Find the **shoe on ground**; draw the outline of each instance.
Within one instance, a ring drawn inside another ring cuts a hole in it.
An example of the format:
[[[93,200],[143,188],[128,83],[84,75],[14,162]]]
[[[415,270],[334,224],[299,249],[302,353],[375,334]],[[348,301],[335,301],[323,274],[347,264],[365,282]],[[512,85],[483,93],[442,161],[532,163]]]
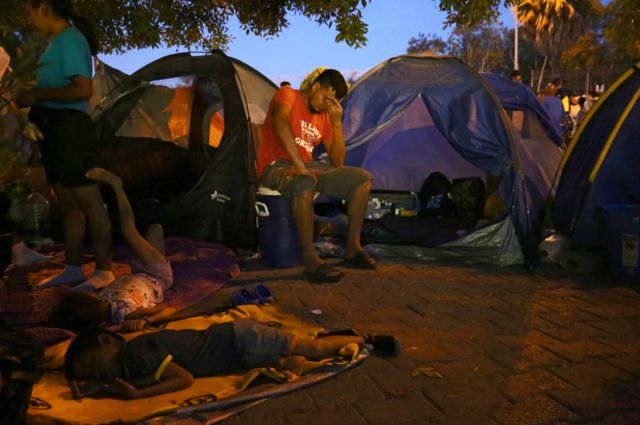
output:
[[[398,357],[402,350],[400,341],[396,337],[388,335],[370,335],[365,338],[365,342],[372,345],[374,351],[378,354],[390,357]]]

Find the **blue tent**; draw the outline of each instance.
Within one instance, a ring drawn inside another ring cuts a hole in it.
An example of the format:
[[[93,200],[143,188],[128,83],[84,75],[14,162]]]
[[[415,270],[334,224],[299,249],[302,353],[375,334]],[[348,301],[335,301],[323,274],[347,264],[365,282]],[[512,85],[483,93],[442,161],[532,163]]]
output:
[[[638,146],[640,139],[640,62],[621,76],[601,97],[591,109],[579,127],[561,162],[562,173],[553,209],[554,221],[557,230],[570,236],[574,244],[587,247],[596,247],[602,244],[605,232],[601,212],[601,207],[612,204],[640,204],[640,150]]]
[[[503,108],[508,112],[519,111],[523,112],[523,122],[521,123],[512,119],[513,124],[520,132],[522,137],[527,138],[538,138],[547,137],[559,146],[564,142],[562,136],[558,131],[532,89],[520,82],[514,81],[492,73],[481,73],[480,75],[485,79],[498,98]],[[538,132],[544,132],[544,136]]]
[[[487,174],[500,177],[499,194],[510,209],[507,218],[437,248],[503,264],[525,261],[532,266],[538,262],[537,241],[533,224],[545,203],[561,153],[560,148],[546,136],[541,142],[544,153],[521,137],[486,81],[470,68],[456,58],[425,55],[405,55],[389,59],[373,68],[356,82],[342,103],[344,108],[343,123],[347,148],[346,164],[364,167],[374,175],[374,189],[417,191],[430,173],[439,171],[449,178],[477,176],[486,179]],[[540,155],[551,155],[552,161],[538,161]]]

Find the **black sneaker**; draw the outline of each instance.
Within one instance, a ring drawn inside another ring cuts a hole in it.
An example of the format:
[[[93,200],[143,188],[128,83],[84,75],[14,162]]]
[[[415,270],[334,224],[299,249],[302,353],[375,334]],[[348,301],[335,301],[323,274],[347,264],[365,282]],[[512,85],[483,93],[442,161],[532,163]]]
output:
[[[374,350],[375,351],[386,356],[394,357],[398,357],[401,353],[401,345],[399,340],[393,336],[387,335],[369,335],[365,337],[365,342],[372,345]]]

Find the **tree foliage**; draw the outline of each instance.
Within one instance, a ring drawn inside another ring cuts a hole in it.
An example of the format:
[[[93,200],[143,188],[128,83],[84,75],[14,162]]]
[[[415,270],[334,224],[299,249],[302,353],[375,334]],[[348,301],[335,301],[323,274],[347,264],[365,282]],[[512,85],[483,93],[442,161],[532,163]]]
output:
[[[480,24],[491,23],[499,18],[499,9],[501,5],[508,6],[515,4],[518,0],[439,0],[439,9],[447,14],[446,25],[470,27]]]
[[[136,48],[157,47],[163,44],[168,46],[201,48],[206,50],[216,48],[225,50],[231,40],[229,33],[228,23],[232,16],[236,18],[246,33],[264,37],[273,37],[289,25],[287,13],[300,14],[320,24],[335,28],[337,32],[336,41],[345,43],[351,46],[360,47],[366,44],[367,25],[362,19],[361,9],[367,6],[367,0],[265,0],[257,1],[235,0],[182,0],[178,1],[164,0],[77,0],[74,4],[77,13],[94,23],[103,53],[120,52]],[[0,32],[14,32],[21,29],[23,0],[3,0],[3,12],[0,18]]]
[[[640,6],[637,0],[612,0],[606,8],[606,21],[604,33],[606,40],[613,44],[616,48],[618,55],[634,60],[640,60]]]
[[[427,52],[436,54],[453,56],[457,57],[479,72],[484,72],[488,71],[505,74],[513,69],[513,30],[509,30],[498,24],[489,25],[485,24],[471,27],[456,26],[447,41],[435,34],[427,34],[421,33],[416,37],[410,38],[406,53],[423,53]],[[526,61],[535,61],[536,55],[529,43],[520,47],[522,52],[527,51],[525,68],[534,66]]]
[[[594,67],[602,65],[605,60],[604,48],[599,41],[594,31],[589,31],[578,39],[574,44],[562,52],[561,57],[561,62],[564,69],[593,69]]]
[[[433,33],[423,34],[425,33],[419,33],[417,37],[413,37],[409,40],[409,44],[407,48],[407,53],[413,54],[428,53],[443,55],[449,54],[448,44],[439,36]]]

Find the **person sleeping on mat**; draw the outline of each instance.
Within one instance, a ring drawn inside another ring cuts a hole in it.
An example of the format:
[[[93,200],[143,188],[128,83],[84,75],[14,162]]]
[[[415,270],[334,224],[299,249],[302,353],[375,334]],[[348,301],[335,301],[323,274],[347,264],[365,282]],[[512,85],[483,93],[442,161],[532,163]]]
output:
[[[96,327],[104,322],[123,323],[123,329],[131,331],[138,330],[150,323],[162,321],[175,312],[175,308],[158,306],[164,299],[164,292],[173,285],[173,270],[164,255],[165,251],[163,229],[160,224],[150,225],[145,238],[136,229],[134,214],[122,185],[122,181],[119,176],[103,168],[95,167],[86,172],[86,177],[110,186],[115,194],[120,220],[121,233],[133,250],[135,259],[132,263],[132,274],[122,276],[98,292],[93,292],[93,287],[81,285],[64,294],[60,302],[55,305],[50,316],[50,322],[54,326],[68,329],[75,332]]]
[[[93,396],[109,396],[127,399],[138,399],[181,390],[192,386],[194,378],[228,374],[243,369],[270,367],[286,370],[299,371],[306,360],[321,360],[336,356],[343,347],[349,344],[372,344],[375,353],[397,357],[401,351],[400,343],[395,337],[382,335],[330,335],[318,338],[298,337],[252,320],[243,319],[214,325],[204,330],[164,330],[144,334],[127,341],[120,335],[103,329],[86,330],[77,335],[71,343],[65,356],[64,368],[74,398]]]

